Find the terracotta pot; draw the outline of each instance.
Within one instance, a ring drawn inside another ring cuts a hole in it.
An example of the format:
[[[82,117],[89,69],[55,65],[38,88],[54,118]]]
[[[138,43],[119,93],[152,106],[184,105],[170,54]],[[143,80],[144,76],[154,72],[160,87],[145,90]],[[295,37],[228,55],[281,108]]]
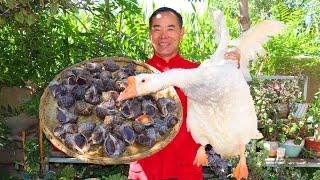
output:
[[[279,142],[277,141],[265,141],[264,144],[265,149],[267,149],[269,151],[268,154],[269,157],[276,157],[277,155],[277,149],[279,146]]]
[[[305,145],[306,149],[315,151],[316,152],[318,157],[320,157],[320,141],[317,141],[313,138],[315,137],[306,137],[305,140]]]

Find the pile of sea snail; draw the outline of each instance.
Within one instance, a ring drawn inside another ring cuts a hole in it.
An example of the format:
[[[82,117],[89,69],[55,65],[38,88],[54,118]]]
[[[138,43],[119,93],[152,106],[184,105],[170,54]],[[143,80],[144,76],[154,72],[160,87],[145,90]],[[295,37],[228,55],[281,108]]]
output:
[[[86,153],[94,146],[102,146],[103,151],[106,156],[113,158],[119,157],[125,151],[127,147],[136,143],[146,147],[150,148],[157,142],[180,120],[175,116],[177,108],[174,100],[166,97],[156,99],[152,96],[146,96],[138,97],[120,102],[116,101],[119,94],[127,86],[126,77],[137,74],[135,64],[131,63],[121,68],[116,62],[110,60],[106,60],[101,63],[89,62],[79,66],[67,69],[61,72],[59,82],[53,80],[49,85],[52,95],[57,103],[56,118],[58,122],[58,126],[53,129],[53,134],[70,148],[82,154]],[[92,121],[93,116],[99,117],[100,121]],[[78,122],[80,115],[82,120]]]

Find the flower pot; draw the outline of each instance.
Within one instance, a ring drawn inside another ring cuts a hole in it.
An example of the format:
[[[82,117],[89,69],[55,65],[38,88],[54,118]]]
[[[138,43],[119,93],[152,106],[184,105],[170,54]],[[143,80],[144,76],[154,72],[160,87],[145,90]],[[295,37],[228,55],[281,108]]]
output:
[[[300,145],[298,145],[294,144],[294,140],[287,140],[286,142],[280,145],[281,147],[285,148],[285,157],[298,157],[301,151],[304,146],[305,142],[305,140],[302,141]]]
[[[281,118],[286,119],[288,117],[289,113],[289,105],[286,103],[276,103],[273,105],[277,112],[280,119]]]
[[[277,153],[277,149],[279,146],[279,142],[277,141],[265,141],[263,145],[265,149],[269,151],[268,153],[269,157],[276,157]]]
[[[317,141],[313,138],[315,137],[306,137],[305,140],[305,147],[307,150],[311,150],[316,152],[318,158],[319,156],[320,158],[320,141]]]

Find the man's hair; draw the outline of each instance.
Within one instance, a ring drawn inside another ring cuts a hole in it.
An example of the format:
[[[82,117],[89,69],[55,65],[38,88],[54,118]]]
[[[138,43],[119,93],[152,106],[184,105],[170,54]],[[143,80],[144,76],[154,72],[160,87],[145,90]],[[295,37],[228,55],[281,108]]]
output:
[[[170,12],[174,14],[177,18],[178,19],[179,27],[182,28],[183,24],[183,20],[181,14],[179,13],[175,10],[171,8],[167,7],[163,7],[159,8],[153,12],[149,19],[149,29],[151,29],[152,22],[154,17],[163,12]]]

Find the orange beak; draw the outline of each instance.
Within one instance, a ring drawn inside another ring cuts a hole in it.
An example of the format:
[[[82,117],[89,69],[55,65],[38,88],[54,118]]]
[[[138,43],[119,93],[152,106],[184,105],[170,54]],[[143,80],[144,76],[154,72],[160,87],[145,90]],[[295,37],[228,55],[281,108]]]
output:
[[[127,81],[128,85],[126,89],[122,92],[120,94],[117,99],[117,101],[120,101],[132,98],[137,96],[136,83],[135,77],[133,76],[131,76],[127,78]]]

